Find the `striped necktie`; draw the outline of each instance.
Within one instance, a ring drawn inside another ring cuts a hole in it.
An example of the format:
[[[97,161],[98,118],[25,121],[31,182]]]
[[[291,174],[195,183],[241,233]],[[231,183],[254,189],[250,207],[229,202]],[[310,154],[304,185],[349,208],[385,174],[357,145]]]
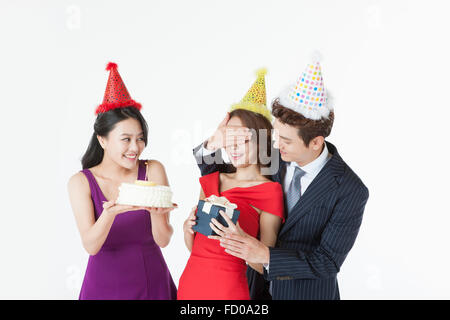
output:
[[[286,196],[286,202],[288,213],[290,213],[292,209],[299,200],[300,198],[301,192],[301,188],[300,181],[302,176],[306,174],[307,173],[298,167],[295,167],[295,171],[293,177],[289,186],[288,192]]]

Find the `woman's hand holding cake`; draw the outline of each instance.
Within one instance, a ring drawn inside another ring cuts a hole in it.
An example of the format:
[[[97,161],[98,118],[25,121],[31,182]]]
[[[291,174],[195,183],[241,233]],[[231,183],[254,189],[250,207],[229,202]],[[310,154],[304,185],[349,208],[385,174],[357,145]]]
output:
[[[117,204],[117,202],[113,200],[110,201],[105,201],[103,204],[103,214],[107,214],[109,215],[116,216],[119,214],[130,211],[146,210],[150,213],[155,214],[166,214],[179,206],[175,203],[172,204],[172,207],[164,208],[166,207],[149,207],[141,206],[127,205]]]
[[[178,206],[176,203],[172,203],[172,207],[143,207],[141,208],[148,211],[152,214],[157,214],[161,215],[162,214],[167,214],[174,209],[179,207]]]
[[[158,205],[154,207],[146,207],[145,210],[150,210],[152,232],[155,242],[162,248],[167,246],[173,233],[173,229],[169,221],[170,215],[170,211],[177,207],[171,200],[172,194],[169,185],[167,176],[163,164],[155,159],[147,162],[147,169],[148,177],[157,185],[146,187],[149,188],[168,189],[169,192],[163,191],[163,195],[160,199],[164,199],[164,203],[160,206]],[[161,195],[157,190],[157,194]]]
[[[130,211],[138,210],[142,209],[140,207],[128,205],[122,205],[118,204],[113,200],[109,200],[111,201],[105,201],[103,204],[103,211],[102,215],[105,214],[116,217],[119,214]]]

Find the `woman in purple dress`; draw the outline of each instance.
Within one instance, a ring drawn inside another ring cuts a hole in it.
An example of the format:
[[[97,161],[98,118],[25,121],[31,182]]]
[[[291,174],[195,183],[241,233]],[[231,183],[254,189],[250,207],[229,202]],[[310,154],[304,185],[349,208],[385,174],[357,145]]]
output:
[[[141,106],[130,98],[117,72],[117,65],[107,66],[111,72],[104,101],[97,110],[98,115],[94,127],[94,132],[88,148],[81,161],[83,170],[71,177],[68,186],[71,204],[84,248],[90,255],[79,299],[176,299],[176,288],[159,247],[168,246],[173,230],[169,222],[169,213],[171,209],[139,207],[115,204],[118,194],[118,187],[123,182],[133,183],[137,179],[142,180],[146,178],[161,185],[169,185],[163,165],[155,160],[146,161],[138,160],[147,143],[148,128],[145,120],[139,110]]]

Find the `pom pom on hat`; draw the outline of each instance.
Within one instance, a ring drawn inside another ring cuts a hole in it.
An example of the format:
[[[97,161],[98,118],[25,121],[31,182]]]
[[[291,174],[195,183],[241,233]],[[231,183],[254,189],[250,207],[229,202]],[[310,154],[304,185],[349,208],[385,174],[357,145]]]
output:
[[[267,68],[261,68],[256,71],[256,75],[259,79],[259,77],[264,77],[267,73]]]
[[[116,69],[118,68],[117,64],[113,62],[109,62],[106,67],[106,71],[110,71],[112,69]]]
[[[323,57],[320,51],[316,50],[315,50],[311,53],[310,57],[310,61],[313,63],[318,63],[322,62],[323,58]]]

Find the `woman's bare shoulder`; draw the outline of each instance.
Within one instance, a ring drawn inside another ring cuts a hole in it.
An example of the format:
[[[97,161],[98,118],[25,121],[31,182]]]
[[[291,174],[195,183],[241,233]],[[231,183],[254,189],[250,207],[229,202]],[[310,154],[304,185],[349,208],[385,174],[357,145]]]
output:
[[[86,176],[82,171],[76,173],[70,177],[67,185],[68,187],[69,192],[74,192],[89,193],[90,191],[89,182]]]
[[[148,179],[155,182],[159,184],[168,185],[167,177],[164,165],[159,161],[154,159],[150,159],[152,160],[145,160]]]
[[[160,171],[165,170],[164,165],[159,161],[155,159],[150,159],[148,160],[144,160],[144,162],[147,166],[147,168],[151,170]]]

